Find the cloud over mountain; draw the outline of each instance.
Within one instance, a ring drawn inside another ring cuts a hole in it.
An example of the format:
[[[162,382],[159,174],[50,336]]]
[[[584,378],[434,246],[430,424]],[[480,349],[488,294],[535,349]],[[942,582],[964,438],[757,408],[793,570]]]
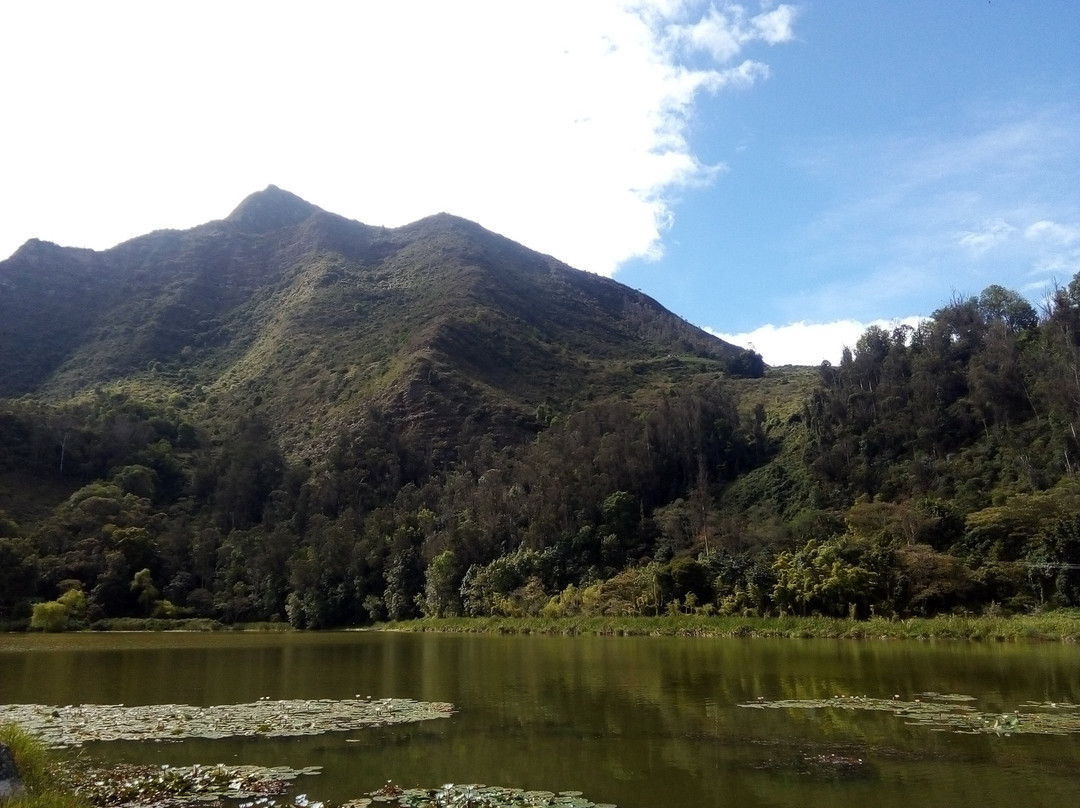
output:
[[[701,162],[686,137],[697,94],[750,85],[768,75],[765,63],[746,57],[752,47],[789,40],[793,10],[785,5],[753,15],[740,7],[698,2],[554,2],[537,6],[504,2],[387,4],[320,2],[298,14],[288,5],[272,3],[188,4],[183,15],[151,15],[138,5],[69,6],[61,16],[34,5],[7,11],[7,30],[21,32],[0,55],[0,68],[10,74],[30,70],[38,77],[31,91],[10,82],[0,89],[0,108],[17,109],[31,125],[9,129],[9,153],[33,153],[44,136],[51,145],[49,162],[29,161],[7,167],[0,209],[9,241],[0,245],[4,257],[29,237],[101,249],[147,230],[191,226],[205,214],[209,188],[224,202],[272,182],[293,189],[355,219],[395,226],[447,209],[588,270],[610,276],[629,257],[659,257],[680,189],[714,178],[719,167]],[[77,74],[55,68],[62,59],[80,65]],[[74,118],[95,122],[76,131],[68,123]],[[48,27],[48,40],[33,34]]]

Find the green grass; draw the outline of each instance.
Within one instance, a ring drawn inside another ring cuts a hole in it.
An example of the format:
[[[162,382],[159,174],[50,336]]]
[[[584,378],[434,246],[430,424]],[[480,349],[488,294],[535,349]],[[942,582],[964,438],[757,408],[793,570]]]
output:
[[[59,761],[45,749],[41,743],[15,724],[0,725],[0,742],[12,749],[18,771],[26,789],[25,793],[4,803],[5,808],[88,808],[89,803],[72,792],[65,784]]]
[[[997,617],[969,616],[947,616],[901,620],[874,619],[867,621],[818,617],[773,617],[757,618],[686,615],[647,617],[504,618],[500,617],[427,619],[380,624],[377,629],[398,631],[562,635],[810,638],[1029,641],[1080,642],[1080,610],[1070,610],[1032,615]]]
[[[95,621],[90,627],[92,631],[138,631],[142,632],[151,631],[219,631],[225,628],[220,622],[207,618],[194,618],[174,619],[122,617],[118,618],[107,618]]]
[[[171,631],[203,632],[220,631],[271,632],[287,632],[295,630],[290,624],[281,621],[275,622],[268,621],[225,624],[211,618],[185,618],[175,619],[122,617],[102,619],[94,622],[90,627],[92,631],[138,631],[142,632]]]

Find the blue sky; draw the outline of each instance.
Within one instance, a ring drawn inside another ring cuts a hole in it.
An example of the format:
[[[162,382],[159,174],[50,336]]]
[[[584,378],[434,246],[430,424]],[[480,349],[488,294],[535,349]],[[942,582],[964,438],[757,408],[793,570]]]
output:
[[[821,335],[836,333],[836,321],[868,322],[928,314],[957,294],[968,296],[996,282],[1027,294],[1037,305],[1052,282],[1066,283],[1080,268],[1080,4],[1064,2],[852,2],[821,0],[799,6],[793,41],[769,51],[770,78],[747,92],[727,95],[702,106],[692,142],[699,153],[724,159],[729,169],[709,187],[688,192],[676,206],[665,261],[680,270],[663,281],[664,263],[631,262],[618,277],[645,290],[656,290],[666,306],[734,338],[752,339],[768,358],[775,338],[815,342],[807,327],[745,335],[765,324],[822,323]]]
[[[121,2],[42,2],[0,6],[0,107],[6,116],[0,165],[0,256],[32,237],[99,250],[153,229],[187,227],[225,215],[246,195],[273,182],[329,210],[372,224],[399,225],[438,211],[453,212],[579,267],[639,288],[691,322],[762,352],[769,364],[834,362],[868,324],[927,315],[950,299],[998,282],[1040,301],[1051,283],[1067,283],[1080,268],[1080,3],[1075,0],[810,0],[790,3],[659,0],[395,2]]]

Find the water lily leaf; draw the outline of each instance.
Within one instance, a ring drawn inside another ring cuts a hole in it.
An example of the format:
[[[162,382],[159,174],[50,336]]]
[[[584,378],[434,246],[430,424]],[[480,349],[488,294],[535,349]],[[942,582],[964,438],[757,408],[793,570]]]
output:
[[[17,723],[52,747],[76,747],[88,742],[122,740],[176,741],[194,737],[214,739],[235,736],[283,737],[355,730],[360,728],[449,717],[455,711],[451,704],[404,699],[364,700],[293,700],[273,701],[264,699],[254,703],[194,707],[187,705],[146,705],[127,707],[120,705],[86,705],[59,707],[29,704],[0,705],[0,723]],[[183,724],[170,723],[172,717],[179,714],[189,716]]]
[[[396,808],[443,808],[447,806],[467,806],[471,808],[549,808],[553,806],[572,806],[576,808],[617,808],[612,804],[595,804],[580,796],[583,792],[555,792],[539,790],[525,790],[475,784],[445,784],[437,789],[413,789],[401,790],[389,785],[369,795],[373,801],[387,804]],[[354,805],[346,802],[346,807]]]
[[[826,699],[795,699],[770,701],[762,699],[738,706],[762,709],[793,709],[797,710],[836,709],[890,712],[912,726],[923,726],[935,731],[944,731],[968,734],[996,734],[1000,735],[1025,734],[1059,735],[1080,734],[1080,706],[1055,703],[1025,703],[1023,713],[1019,710],[1006,714],[979,712],[969,702],[976,701],[975,697],[953,694],[922,693],[912,700],[871,698],[864,696],[838,696]]]

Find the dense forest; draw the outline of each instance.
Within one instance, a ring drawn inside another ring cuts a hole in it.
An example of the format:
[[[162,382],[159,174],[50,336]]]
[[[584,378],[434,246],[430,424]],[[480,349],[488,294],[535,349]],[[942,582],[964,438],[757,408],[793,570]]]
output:
[[[430,615],[655,614],[674,610],[749,614],[906,615],[1080,605],[1080,439],[1080,276],[1051,296],[1040,314],[1017,293],[992,285],[976,298],[951,300],[917,328],[869,329],[838,363],[810,371],[771,369],[764,379],[740,379],[719,373],[586,403],[572,412],[538,406],[532,438],[507,445],[477,435],[441,468],[378,407],[369,406],[317,461],[289,462],[257,406],[213,441],[190,415],[194,404],[182,396],[152,404],[108,388],[58,403],[27,397],[6,400],[0,409],[0,455],[8,481],[23,478],[70,493],[56,506],[0,516],[0,618],[10,625],[87,625],[114,617],[206,617],[224,621],[283,621],[310,629]]]

